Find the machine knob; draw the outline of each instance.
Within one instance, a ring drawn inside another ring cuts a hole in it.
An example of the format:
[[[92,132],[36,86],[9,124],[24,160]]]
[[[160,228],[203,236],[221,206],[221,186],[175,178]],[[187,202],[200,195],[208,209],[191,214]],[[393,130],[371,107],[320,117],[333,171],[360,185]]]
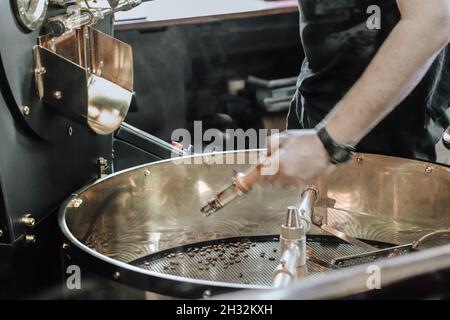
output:
[[[21,218],[21,222],[27,227],[29,228],[34,227],[35,223],[35,219],[29,214],[26,214]]]

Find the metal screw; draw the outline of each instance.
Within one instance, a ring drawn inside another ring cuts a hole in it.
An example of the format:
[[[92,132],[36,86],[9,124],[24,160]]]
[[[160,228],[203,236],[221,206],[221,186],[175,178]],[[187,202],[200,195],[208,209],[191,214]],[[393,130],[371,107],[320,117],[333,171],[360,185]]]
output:
[[[34,243],[36,242],[36,238],[35,235],[25,235],[25,241],[28,243]]]
[[[113,273],[113,277],[116,281],[117,280],[119,279],[121,275],[120,272],[117,271]]]
[[[0,229],[0,237],[2,237],[4,233],[2,229]]]
[[[150,176],[151,172],[149,170],[145,170],[144,172],[144,176]]]
[[[205,290],[203,293],[203,299],[209,299],[211,296],[211,291],[209,290]]]
[[[79,198],[75,198],[71,200],[68,205],[69,208],[79,208],[83,202],[83,200]]]
[[[107,166],[108,162],[107,159],[103,158],[104,157],[100,157],[97,159],[97,163],[100,165]]]
[[[27,106],[23,106],[22,111],[25,116],[28,116],[30,113],[30,108]]]
[[[21,222],[27,227],[33,227],[35,224],[35,219],[29,214],[24,215],[21,219]]]
[[[62,244],[62,249],[67,250],[70,246],[70,244],[65,242]]]
[[[38,75],[42,75],[46,74],[46,68],[44,67],[40,67],[42,68],[36,68],[35,73]]]
[[[61,91],[55,91],[53,94],[53,98],[56,100],[61,100],[63,95]]]
[[[362,164],[363,160],[363,157],[362,156],[358,156],[356,159],[356,160],[358,164]]]
[[[74,131],[72,126],[69,126],[68,129],[68,135],[71,136],[73,135],[73,131]]]
[[[432,173],[433,169],[432,167],[428,166],[427,166],[425,170],[426,173]]]

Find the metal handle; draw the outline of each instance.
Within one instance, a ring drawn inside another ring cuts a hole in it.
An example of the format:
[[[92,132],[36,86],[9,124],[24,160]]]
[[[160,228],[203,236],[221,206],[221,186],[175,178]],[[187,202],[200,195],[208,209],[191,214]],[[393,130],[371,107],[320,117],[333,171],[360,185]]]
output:
[[[256,183],[257,178],[260,173],[260,168],[261,164],[257,164],[245,173],[237,173],[233,178],[233,183],[225,188],[224,190],[217,194],[215,198],[207,203],[208,204],[201,208],[201,212],[207,217],[211,215],[229,203],[233,201],[237,198],[251,191],[253,187]]]
[[[278,266],[273,273],[273,285],[276,287],[284,287],[295,281],[296,279],[303,278],[307,273],[306,265],[308,252],[307,253],[306,235],[310,228],[314,206],[318,198],[318,192],[316,188],[308,187],[302,194],[302,199],[299,207],[288,207],[287,215],[285,223],[281,226],[280,245],[280,250],[282,257]]]
[[[292,243],[287,249],[282,252],[282,257],[279,266],[274,270],[273,275],[273,286],[277,288],[285,287],[289,285],[295,281],[297,277],[297,269],[298,267],[297,262],[301,254],[299,246]]]
[[[302,200],[299,206],[299,208],[300,216],[305,225],[305,229],[307,233],[308,232],[310,228],[314,209],[314,205],[315,205],[319,197],[319,193],[317,189],[314,187],[307,187],[303,193],[302,194]]]

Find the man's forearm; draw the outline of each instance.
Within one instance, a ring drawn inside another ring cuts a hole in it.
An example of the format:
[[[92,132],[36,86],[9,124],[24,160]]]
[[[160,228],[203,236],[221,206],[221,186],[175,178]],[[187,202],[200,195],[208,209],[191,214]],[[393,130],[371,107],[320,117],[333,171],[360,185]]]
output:
[[[402,101],[406,98],[422,79],[434,60],[445,44],[441,34],[428,25],[418,23],[410,19],[402,19],[393,30],[362,76],[355,84],[347,94],[325,119],[327,129],[332,137],[340,143],[356,144]]]

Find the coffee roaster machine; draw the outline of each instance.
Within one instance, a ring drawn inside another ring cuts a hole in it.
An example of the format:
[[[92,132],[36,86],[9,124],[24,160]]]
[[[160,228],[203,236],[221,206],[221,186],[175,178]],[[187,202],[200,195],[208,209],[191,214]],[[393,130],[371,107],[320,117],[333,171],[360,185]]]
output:
[[[141,0],[13,0],[0,2],[0,200],[0,298],[137,298],[141,299],[162,298],[366,298],[387,297],[446,298],[450,292],[450,252],[448,230],[450,226],[450,168],[438,164],[359,153],[351,163],[335,170],[330,176],[300,190],[284,191],[255,187],[242,193],[239,175],[230,181],[235,172],[244,172],[259,156],[259,150],[192,155],[123,122],[133,102],[133,64],[131,47],[113,38],[112,23],[114,12],[134,8]],[[206,218],[199,209],[231,181],[230,185],[212,203],[225,208]],[[373,290],[367,278],[376,271],[381,273],[382,290]]]
[[[120,168],[133,164],[127,161],[149,162],[169,157],[172,151],[170,145],[132,127],[123,122],[129,108],[133,106],[133,58],[131,46],[112,38],[112,20],[115,12],[130,9],[140,4],[140,0],[83,1],[47,0],[8,0],[0,2],[0,106],[1,110],[0,131],[1,138],[0,165],[0,297],[39,297],[40,293],[59,287],[60,273],[56,221],[56,211],[62,201],[75,190],[102,175],[112,172],[114,164]]]

